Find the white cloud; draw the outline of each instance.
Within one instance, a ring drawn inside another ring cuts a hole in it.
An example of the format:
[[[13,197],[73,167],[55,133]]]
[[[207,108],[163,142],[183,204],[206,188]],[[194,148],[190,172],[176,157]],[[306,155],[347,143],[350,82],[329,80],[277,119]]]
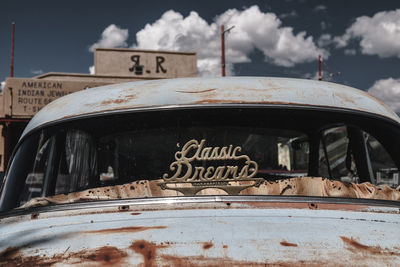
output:
[[[329,46],[332,42],[332,36],[329,34],[322,34],[318,39],[317,44],[318,42],[318,46],[323,47]]]
[[[368,92],[381,100],[386,104],[395,112],[400,112],[400,79],[397,79],[390,78],[386,79],[383,79],[376,81],[372,87],[368,90]]]
[[[224,24],[227,27],[236,26],[226,37],[226,47],[227,73],[233,73],[233,63],[250,62],[249,54],[257,48],[264,53],[265,60],[280,66],[291,67],[296,64],[315,61],[320,53],[327,56],[327,52],[317,47],[312,37],[307,35],[305,31],[295,34],[292,27],[283,27],[279,18],[273,13],[263,13],[256,5],[243,10],[230,9],[215,18],[213,22],[209,23],[199,16],[199,14],[193,11],[186,17],[179,13],[172,10],[166,12],[155,22],[147,25],[136,34],[137,43],[131,47],[146,49],[183,51],[193,51],[198,53],[198,67],[201,76],[220,76],[220,25]]]
[[[0,84],[0,89],[2,93],[4,89],[5,87],[5,83],[6,85],[5,81],[2,81]]]
[[[43,73],[43,70],[39,69],[40,70],[35,70],[31,69],[30,72],[35,75],[38,75]]]
[[[90,46],[89,51],[93,52],[95,48],[101,47],[102,48],[109,48],[126,47],[128,46],[127,41],[126,43],[128,36],[128,30],[126,29],[122,29],[115,25],[116,24],[111,24],[103,31],[100,39],[94,44]]]
[[[93,65],[89,67],[89,73],[92,75],[96,74],[95,73],[95,69],[94,65]]]
[[[328,28],[328,24],[324,21],[321,21],[320,24],[320,26],[322,30],[326,30]]]
[[[349,34],[345,34],[342,36],[335,36],[332,40],[336,47],[337,48],[342,48],[347,46],[349,42],[350,38],[350,36]]]
[[[327,6],[320,4],[322,5],[319,5],[315,6],[313,10],[314,12],[325,11],[327,8]]]
[[[385,11],[376,13],[373,17],[364,16],[358,17],[352,25],[346,30],[345,34],[334,38],[334,40],[339,48],[347,46],[352,39],[359,41],[362,54],[377,55],[382,58],[395,56],[400,58],[400,9],[392,11]]]

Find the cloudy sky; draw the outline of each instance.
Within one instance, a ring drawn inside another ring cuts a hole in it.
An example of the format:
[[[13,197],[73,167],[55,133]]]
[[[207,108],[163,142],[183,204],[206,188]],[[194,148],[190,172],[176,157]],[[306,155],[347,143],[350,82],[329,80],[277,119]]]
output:
[[[0,26],[0,81],[4,81],[9,74],[11,33],[11,22],[16,21],[15,77],[32,77],[45,72],[64,72],[89,73],[93,62],[93,50],[97,47],[118,47],[163,50],[194,51],[198,54],[199,76],[220,76],[220,42],[219,35],[220,25],[235,26],[226,38],[227,75],[246,76],[276,76],[316,79],[319,53],[323,56],[324,80],[349,85],[369,92],[382,99],[396,111],[400,113],[400,1],[371,0],[363,1],[272,0],[258,1],[210,1],[206,0],[198,1],[118,1],[75,1],[33,1],[3,0],[1,5]]]

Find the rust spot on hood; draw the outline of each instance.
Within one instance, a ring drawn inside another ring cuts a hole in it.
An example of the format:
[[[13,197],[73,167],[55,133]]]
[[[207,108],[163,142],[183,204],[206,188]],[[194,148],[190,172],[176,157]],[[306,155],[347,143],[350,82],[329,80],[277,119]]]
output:
[[[141,226],[133,226],[131,227],[126,227],[118,228],[106,229],[89,231],[83,232],[86,233],[95,233],[93,234],[99,233],[103,234],[112,233],[118,233],[135,232],[139,232],[148,230],[159,229],[164,229],[168,227],[164,226],[155,226],[151,227]]]
[[[1,252],[0,253],[0,259],[4,259],[15,258],[19,253],[19,249],[14,247],[8,247],[8,248],[4,250]]]
[[[194,102],[196,104],[215,104],[213,103],[219,104],[217,103],[224,104],[230,104],[228,103],[235,104],[242,104],[240,103],[247,104],[269,104],[284,105],[288,105],[292,104],[304,106],[309,106],[311,105],[294,103],[279,101],[266,101],[268,100],[263,101],[259,101],[241,100],[233,99],[229,100],[223,99],[214,99],[210,98],[208,99],[204,99]]]
[[[118,263],[124,258],[127,256],[127,253],[118,249],[114,247],[112,247],[106,246],[96,250],[92,253],[84,255],[82,255],[83,257],[84,258],[101,263],[103,265],[114,265]]]
[[[129,205],[122,205],[118,207],[118,210],[124,212],[125,211],[129,211]]]
[[[354,248],[360,251],[366,251],[370,253],[377,254],[381,253],[381,251],[380,247],[376,246],[378,247],[367,246],[360,243],[352,238],[349,238],[342,236],[339,237],[343,240],[344,244],[345,243],[351,247],[352,248]]]
[[[318,205],[315,203],[309,203],[309,209],[318,209]]]
[[[362,252],[371,254],[375,254],[392,255],[400,256],[400,252],[391,251],[384,249],[383,249],[379,246],[370,246],[364,245],[360,243],[352,238],[344,237],[345,236],[340,236],[340,237],[345,244],[348,245],[348,249],[353,252]]]
[[[368,210],[368,206],[364,205],[354,204],[342,204],[322,203],[318,203],[318,206],[314,203],[300,202],[245,202],[244,205],[254,208],[269,209],[267,208],[274,209],[312,209],[335,210],[342,210],[359,211]]]
[[[290,261],[290,260],[282,262],[259,262],[245,261],[234,260],[228,257],[220,258],[216,258],[201,256],[193,256],[181,257],[169,255],[161,255],[162,261],[167,266],[176,266],[180,267],[193,266],[205,266],[209,267],[232,266],[237,266],[241,267],[250,266],[258,267],[273,266],[287,267],[292,266],[305,266],[309,267],[320,266],[334,266],[331,264],[327,264],[327,262],[320,262],[315,260],[311,261]]]
[[[153,243],[150,243],[144,240],[138,240],[140,241],[136,241],[129,247],[137,253],[141,254],[143,256],[144,264],[145,267],[148,267],[157,266],[153,263],[155,263],[156,255],[156,249],[159,247]]]
[[[213,243],[211,242],[205,242],[203,245],[203,249],[206,250],[211,248],[212,246],[213,248]]]
[[[37,255],[31,256],[22,256],[19,249],[10,247],[0,253],[0,266],[50,266],[57,263],[71,264],[86,265],[92,262],[101,265],[108,265],[112,266],[117,265],[123,265],[122,260],[127,257],[127,253],[115,247],[105,246],[98,249],[92,250],[83,250],[78,252],[64,253],[56,254],[50,257]]]
[[[298,245],[294,243],[290,243],[285,241],[285,240],[284,240],[279,243],[283,246],[295,247],[299,246]]]
[[[125,98],[130,99],[136,99],[137,97],[137,95],[135,94],[129,94],[131,95],[126,95]]]
[[[228,258],[211,258],[203,256],[195,256],[181,257],[169,255],[162,255],[161,258],[171,266],[176,266],[180,267],[189,266],[241,266],[267,266],[261,263],[247,262],[234,261]]]
[[[188,91],[176,90],[176,92],[183,93],[201,93],[210,92],[216,90],[216,88],[210,88],[212,89],[207,89],[195,91]]]
[[[124,103],[129,101],[127,100],[129,99],[113,99],[111,100],[105,100],[101,102],[101,105],[118,104]]]
[[[247,103],[246,101],[242,100],[231,100],[215,99],[205,99],[197,101],[196,100],[195,104],[205,104],[222,103]]]

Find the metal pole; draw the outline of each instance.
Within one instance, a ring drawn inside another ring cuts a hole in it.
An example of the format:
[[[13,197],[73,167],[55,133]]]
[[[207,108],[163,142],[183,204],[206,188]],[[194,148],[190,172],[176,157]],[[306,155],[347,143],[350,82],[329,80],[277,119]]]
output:
[[[318,80],[321,81],[322,79],[322,62],[321,55],[319,55],[318,60]]]
[[[221,25],[221,56],[222,72],[222,77],[226,76],[225,75],[225,45],[224,36],[225,32],[224,29],[224,25]]]
[[[14,71],[14,42],[15,28],[15,24],[13,21],[12,26],[12,38],[11,51],[11,55],[10,72],[10,77],[13,77]]]

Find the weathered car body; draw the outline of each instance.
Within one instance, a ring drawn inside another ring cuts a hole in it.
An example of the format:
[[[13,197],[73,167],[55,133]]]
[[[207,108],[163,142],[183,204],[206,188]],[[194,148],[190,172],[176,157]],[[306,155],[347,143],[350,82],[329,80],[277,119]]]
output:
[[[397,171],[400,164],[400,119],[382,103],[362,91],[331,83],[294,79],[233,77],[178,79],[128,83],[89,89],[60,98],[42,109],[29,123],[16,149],[1,190],[0,209],[0,265],[69,265],[200,266],[297,266],[400,265],[400,190]]]

